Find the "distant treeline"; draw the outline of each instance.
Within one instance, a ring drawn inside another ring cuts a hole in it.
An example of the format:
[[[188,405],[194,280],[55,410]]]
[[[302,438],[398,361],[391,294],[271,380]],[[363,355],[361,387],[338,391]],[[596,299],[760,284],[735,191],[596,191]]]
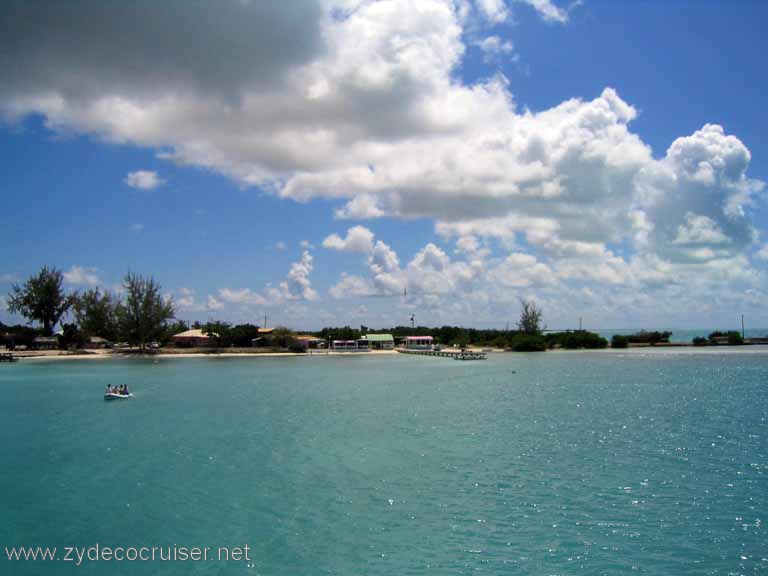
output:
[[[453,326],[432,327],[422,326],[397,326],[387,329],[373,329],[363,326],[358,329],[345,326],[343,327],[327,327],[313,334],[325,340],[351,340],[360,338],[366,334],[390,334],[396,339],[412,336],[432,336],[437,344],[460,347],[470,346],[499,348],[520,351],[541,351],[552,348],[578,349],[582,348],[595,349],[608,347],[608,341],[596,334],[586,331],[572,331],[542,334],[541,332],[529,333],[517,330],[478,329]]]

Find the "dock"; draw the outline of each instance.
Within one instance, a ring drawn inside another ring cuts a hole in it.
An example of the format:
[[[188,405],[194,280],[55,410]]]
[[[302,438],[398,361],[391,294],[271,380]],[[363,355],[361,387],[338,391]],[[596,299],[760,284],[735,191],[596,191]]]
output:
[[[410,354],[435,357],[450,358],[463,361],[470,360],[483,360],[487,359],[487,355],[485,352],[463,351],[453,351],[409,349],[397,349],[397,352],[405,354]]]
[[[0,362],[13,362],[18,360],[14,357],[12,353],[0,353]]]

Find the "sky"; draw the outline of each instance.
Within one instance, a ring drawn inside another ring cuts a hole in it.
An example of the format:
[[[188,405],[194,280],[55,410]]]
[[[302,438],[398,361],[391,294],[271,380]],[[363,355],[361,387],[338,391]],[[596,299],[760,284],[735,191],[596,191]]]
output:
[[[301,330],[333,325],[384,327],[409,323],[494,328],[516,323],[522,299],[538,302],[550,328],[622,328],[732,328],[744,313],[748,326],[768,326],[768,218],[765,182],[768,178],[765,58],[768,41],[760,25],[768,16],[768,3],[755,1],[471,0],[294,0],[288,3],[231,0],[209,3],[83,0],[75,2],[7,0],[0,8],[0,219],[4,236],[0,262],[0,296],[47,264],[63,270],[67,290],[118,290],[126,271],[153,276],[175,302],[178,318],[289,326]],[[0,321],[21,321],[8,312],[2,299]]]

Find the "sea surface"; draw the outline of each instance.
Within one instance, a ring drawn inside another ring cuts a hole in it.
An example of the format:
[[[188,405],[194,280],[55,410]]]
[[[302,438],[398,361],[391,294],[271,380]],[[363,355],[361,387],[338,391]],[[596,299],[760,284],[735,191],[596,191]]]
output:
[[[15,575],[460,575],[468,574],[701,575],[768,574],[768,351],[754,347],[738,350],[650,350],[492,354],[486,362],[467,362],[411,356],[381,356],[20,362],[0,367],[0,574]],[[99,547],[249,547],[249,560],[160,561],[9,561],[3,549],[13,546],[57,547],[59,558],[67,547],[87,548]],[[136,398],[106,403],[101,396],[106,384],[129,383]]]

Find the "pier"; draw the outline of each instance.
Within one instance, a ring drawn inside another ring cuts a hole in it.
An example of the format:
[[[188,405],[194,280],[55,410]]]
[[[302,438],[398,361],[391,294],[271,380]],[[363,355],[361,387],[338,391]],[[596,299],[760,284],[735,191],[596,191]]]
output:
[[[487,359],[487,355],[485,352],[463,351],[424,350],[416,349],[397,349],[397,352],[405,354],[409,354],[447,358],[451,358],[455,360],[483,360]]]

